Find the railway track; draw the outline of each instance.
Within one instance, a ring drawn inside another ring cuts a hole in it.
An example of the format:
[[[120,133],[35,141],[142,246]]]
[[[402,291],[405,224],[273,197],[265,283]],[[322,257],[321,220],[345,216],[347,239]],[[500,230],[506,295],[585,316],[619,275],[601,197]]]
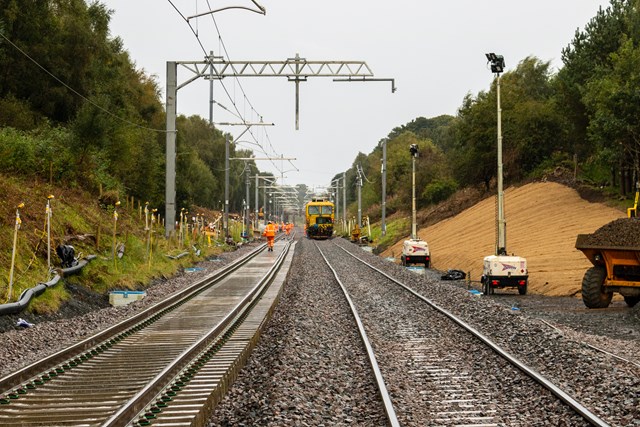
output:
[[[204,425],[209,411],[221,398],[248,356],[279,296],[286,269],[291,261],[290,240],[278,242],[274,252],[264,251],[264,244],[235,263],[220,270],[134,317],[86,340],[0,379],[0,426],[50,425],[55,426],[83,426]]]
[[[419,425],[456,425],[460,426],[541,425],[585,425],[604,426],[608,425],[566,392],[510,354],[468,324],[404,284],[333,242],[327,241],[316,245],[326,263],[342,286],[359,325],[364,325],[362,336],[363,341],[371,340],[371,345],[380,359],[371,361],[376,376],[382,384],[380,391],[383,401],[394,404],[386,409],[389,425],[411,424],[419,420]],[[396,381],[404,386],[394,387]],[[352,271],[359,271],[357,278]]]

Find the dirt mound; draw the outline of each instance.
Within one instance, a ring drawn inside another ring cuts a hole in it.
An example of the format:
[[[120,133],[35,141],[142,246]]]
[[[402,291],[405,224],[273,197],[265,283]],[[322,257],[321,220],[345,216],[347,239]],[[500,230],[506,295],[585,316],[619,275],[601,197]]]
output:
[[[507,222],[507,249],[509,254],[513,253],[527,258],[530,278],[529,289],[530,293],[560,296],[579,295],[584,271],[592,265],[583,254],[575,248],[576,236],[580,234],[590,234],[604,225],[625,216],[623,212],[600,203],[591,203],[581,198],[576,190],[555,182],[527,184],[521,187],[507,189],[505,193],[505,214]],[[478,281],[482,273],[482,259],[495,252],[496,223],[495,219],[496,197],[489,197],[458,214],[419,231],[419,237],[429,242],[433,260],[433,268],[444,271],[451,269],[463,270],[469,274],[472,280]],[[399,258],[402,248],[402,240],[384,252],[382,256]]]
[[[602,226],[592,234],[586,235],[582,242],[585,245],[601,246],[624,247],[640,247],[640,220],[633,218],[620,218]]]

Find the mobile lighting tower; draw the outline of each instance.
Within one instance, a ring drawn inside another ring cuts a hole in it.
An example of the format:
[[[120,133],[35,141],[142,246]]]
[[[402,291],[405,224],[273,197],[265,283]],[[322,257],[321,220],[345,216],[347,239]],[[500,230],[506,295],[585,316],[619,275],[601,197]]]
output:
[[[486,57],[493,73],[495,74],[497,99],[497,198],[496,239],[495,254],[485,257],[483,263],[483,274],[481,279],[484,294],[488,295],[493,293],[496,288],[517,287],[520,295],[525,295],[527,291],[528,276],[527,263],[525,258],[513,255],[507,255],[506,240],[506,224],[504,210],[503,173],[502,150],[501,112],[500,97],[500,75],[504,70],[504,56],[489,52]]]
[[[417,232],[416,198],[415,169],[415,162],[418,155],[418,148],[417,144],[410,144],[410,153],[412,157],[412,230],[410,239],[404,241],[401,259],[403,267],[411,264],[424,263],[425,268],[429,268],[431,259],[428,243],[423,240],[419,239]]]

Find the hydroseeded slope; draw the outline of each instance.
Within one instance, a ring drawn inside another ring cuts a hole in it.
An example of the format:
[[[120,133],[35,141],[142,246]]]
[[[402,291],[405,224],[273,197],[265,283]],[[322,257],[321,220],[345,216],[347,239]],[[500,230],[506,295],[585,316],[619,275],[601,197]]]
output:
[[[592,233],[605,224],[625,216],[623,212],[599,203],[591,203],[581,198],[575,190],[557,183],[547,182],[528,184],[518,188],[510,187],[505,192],[505,215],[507,223],[507,252],[527,258],[530,277],[529,292],[557,296],[579,295],[584,271],[592,265],[584,255],[574,248],[577,234]],[[471,272],[471,280],[479,280],[482,273],[482,261],[484,256],[493,254],[495,243],[495,198],[488,198],[453,217],[418,231],[419,237],[428,242],[433,258],[433,268],[440,270],[457,269]],[[399,259],[402,248],[402,240],[383,253],[384,257],[392,256]]]

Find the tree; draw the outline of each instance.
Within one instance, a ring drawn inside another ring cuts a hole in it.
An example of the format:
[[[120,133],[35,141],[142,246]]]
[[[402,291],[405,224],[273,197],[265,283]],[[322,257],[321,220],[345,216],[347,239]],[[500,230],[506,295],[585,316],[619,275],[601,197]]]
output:
[[[640,115],[640,47],[630,39],[625,39],[616,53],[611,54],[611,68],[601,69],[599,74],[591,79],[586,86],[584,97],[585,104],[592,113],[588,128],[589,139],[597,146],[610,149],[616,156],[611,160],[620,164],[623,168],[630,167],[638,173],[640,169],[640,123],[638,119]]]
[[[588,157],[598,150],[597,146],[588,144],[587,133],[590,113],[584,101],[585,91],[589,81],[602,70],[610,68],[611,53],[616,52],[620,45],[622,35],[627,32],[628,17],[635,14],[633,5],[634,1],[624,0],[611,0],[611,5],[605,9],[600,9],[596,15],[585,27],[583,31],[577,30],[573,40],[562,52],[562,59],[565,66],[559,71],[556,81],[556,98],[558,107],[566,121],[565,125],[567,130],[566,135],[574,153],[583,159]]]
[[[563,149],[562,136],[562,120],[559,112],[554,108],[553,97],[554,92],[549,71],[549,62],[545,63],[534,57],[529,57],[522,60],[514,70],[503,74],[500,79],[501,85],[502,134],[503,138],[503,161],[505,177],[520,180],[524,178],[555,151]],[[489,92],[480,92],[475,98],[468,94],[459,110],[457,120],[452,123],[454,141],[451,160],[457,181],[463,185],[475,185],[481,181],[488,191],[497,171],[497,87],[495,79]]]

